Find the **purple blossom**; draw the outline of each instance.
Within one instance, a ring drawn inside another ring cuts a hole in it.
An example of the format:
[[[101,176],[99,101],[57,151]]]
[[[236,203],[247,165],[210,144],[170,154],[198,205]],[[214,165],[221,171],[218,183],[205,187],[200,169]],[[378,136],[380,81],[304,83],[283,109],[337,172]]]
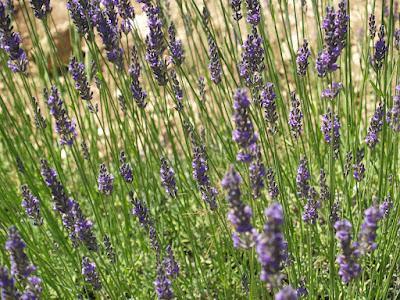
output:
[[[40,299],[40,298],[42,291],[42,282],[40,278],[36,276],[32,276],[28,278],[26,283],[27,285],[21,297],[21,300],[33,300]]]
[[[274,90],[274,86],[271,82],[267,82],[261,93],[261,104],[264,109],[264,117],[269,126],[270,131],[274,133],[276,130],[276,124],[278,119],[277,115],[276,102],[276,95]]]
[[[312,186],[309,190],[308,195],[307,202],[304,208],[304,211],[302,217],[303,221],[307,223],[315,224],[315,223],[318,218],[318,210],[320,207],[320,203],[318,200],[318,195],[314,188]]]
[[[306,199],[308,198],[310,189],[310,185],[309,180],[310,182],[311,177],[307,164],[307,160],[304,156],[303,158],[301,158],[298,166],[296,180],[297,189],[299,197]]]
[[[109,195],[111,194],[113,190],[113,186],[114,176],[110,173],[108,171],[106,166],[103,162],[100,166],[98,180],[98,188],[99,192],[105,195]]]
[[[89,34],[89,29],[91,28],[90,19],[90,9],[91,3],[88,2],[90,1],[80,0],[68,0],[66,5],[69,12],[72,20],[76,27],[80,35],[84,36],[88,36]]]
[[[172,22],[168,28],[169,44],[169,49],[171,54],[172,60],[176,66],[179,66],[183,63],[184,59],[184,52],[183,48],[182,41],[176,38],[176,30],[175,26]]]
[[[75,87],[83,100],[90,101],[93,97],[93,92],[91,92],[87,78],[85,70],[85,66],[83,63],[79,63],[76,58],[77,57],[73,57],[70,62],[69,67],[69,72],[70,72],[75,83]]]
[[[9,300],[16,299],[20,299],[20,294],[16,287],[15,286],[15,281],[13,277],[9,275],[7,268],[0,266],[0,287],[2,291],[1,292],[1,299]]]
[[[167,254],[168,255],[164,258],[163,263],[165,270],[165,274],[170,278],[175,278],[179,275],[180,269],[178,264],[175,259],[171,245],[168,245],[166,249]]]
[[[262,269],[260,278],[263,281],[267,282],[270,287],[279,287],[282,277],[281,271],[283,267],[283,263],[286,255],[286,250],[287,246],[283,234],[283,228],[282,228],[284,220],[282,207],[279,203],[274,203],[265,210],[265,215],[267,219],[262,233],[258,234],[256,238],[256,251],[258,255],[258,261],[260,262]]]
[[[392,107],[387,114],[387,121],[389,125],[394,132],[400,132],[400,84],[396,86],[395,90],[395,94],[393,97],[393,105]]]
[[[242,19],[241,7],[242,1],[240,0],[230,0],[230,4],[233,12],[232,15],[232,16],[235,21],[240,21],[238,20]]]
[[[131,64],[129,69],[129,73],[131,80],[131,84],[130,88],[134,99],[139,108],[145,108],[147,104],[145,100],[147,96],[147,94],[143,89],[139,81],[141,69],[139,62],[138,56],[136,48],[137,47],[133,47],[131,53]]]
[[[208,37],[209,53],[210,60],[208,68],[209,68],[211,79],[215,84],[219,84],[221,82],[222,70],[222,66],[220,61],[219,52],[215,41],[213,37],[209,33]]]
[[[309,57],[311,54],[311,52],[308,45],[308,41],[305,39],[304,38],[303,46],[298,49],[297,58],[296,57],[297,69],[297,74],[302,77],[304,77],[306,74],[307,68],[309,63],[308,61]]]
[[[24,50],[20,46],[21,42],[21,38],[19,33],[13,32],[13,28],[11,25],[11,19],[8,11],[3,2],[0,2],[0,48],[4,50],[8,55],[8,67],[15,73],[25,73],[27,69],[28,61],[27,56]]]
[[[333,100],[337,97],[339,93],[343,88],[343,86],[341,82],[332,82],[331,86],[322,91],[321,96],[321,97],[329,100]]]
[[[253,227],[251,224],[252,210],[249,206],[244,204],[241,200],[241,195],[240,186],[242,179],[233,166],[230,166],[229,170],[225,175],[221,182],[223,189],[227,191],[226,199],[229,204],[230,209],[228,215],[228,219],[231,223],[235,230],[235,231],[232,235],[233,243],[235,248],[239,248],[248,249],[252,247],[254,243],[252,236]]]
[[[119,0],[117,3],[118,12],[120,17],[121,17],[121,30],[126,34],[127,34],[132,31],[132,26],[133,20],[135,16],[134,9],[130,2],[132,1],[128,0]]]
[[[177,77],[176,72],[173,68],[170,72],[170,76],[172,84],[172,86],[175,96],[176,104],[175,109],[180,112],[183,108],[183,102],[182,104],[183,96],[183,91],[180,85],[180,83]]]
[[[139,222],[141,226],[147,229],[152,223],[151,218],[150,220],[149,212],[144,202],[143,201],[133,197],[133,193],[131,191],[130,196],[132,199],[133,208],[132,211],[132,215],[137,217]]]
[[[177,190],[175,178],[175,173],[172,167],[168,164],[167,160],[163,157],[161,158],[161,162],[160,173],[161,183],[165,190],[167,194],[168,194],[173,198],[177,196]]]
[[[264,50],[262,46],[263,42],[262,38],[258,33],[256,27],[253,27],[251,34],[248,35],[242,46],[242,60],[239,66],[240,75],[244,80],[247,86],[251,86],[259,83],[260,76],[259,75],[265,67],[264,62]]]
[[[82,275],[83,275],[86,282],[92,285],[92,286],[95,290],[99,290],[103,287],[102,286],[101,282],[96,270],[96,265],[95,263],[90,261],[88,257],[83,257],[82,260]]]
[[[73,204],[71,209],[71,213],[74,219],[74,230],[70,233],[70,237],[76,247],[79,241],[82,242],[87,248],[89,250],[94,251],[98,250],[97,240],[94,234],[93,229],[93,223],[84,216],[80,208],[79,203],[73,200]]]
[[[253,153],[254,153],[254,160],[250,163],[249,167],[250,185],[251,185],[253,198],[256,199],[260,197],[261,195],[261,191],[264,187],[265,185],[264,181],[266,174],[265,166],[264,165],[262,161],[261,152],[259,145],[255,145]]]
[[[203,200],[209,205],[211,210],[215,210],[218,206],[216,200],[216,196],[218,193],[217,189],[211,185],[211,182],[208,173],[208,169],[209,171],[206,149],[204,144],[197,142],[192,136],[192,152],[193,150],[192,168],[193,172],[192,173],[194,179],[197,183],[199,189]]]
[[[384,122],[384,105],[381,101],[377,107],[372,118],[371,117],[370,123],[367,134],[365,138],[365,141],[368,146],[372,149],[376,146],[379,141],[379,132],[382,130]]]
[[[165,299],[165,300],[174,298],[173,290],[172,289],[172,285],[171,281],[167,278],[165,270],[162,264],[159,264],[157,268],[157,276],[155,281],[154,282],[154,286],[159,300],[160,299]]]
[[[328,107],[328,112],[322,116],[321,129],[322,132],[324,136],[325,142],[332,146],[334,151],[335,155],[338,155],[339,150],[340,146],[340,128],[341,126],[340,121],[338,115],[333,115],[331,110]]]
[[[47,104],[50,110],[51,115],[53,115],[55,122],[56,131],[60,137],[60,144],[65,145],[72,146],[73,143],[77,136],[75,123],[69,119],[63,100],[60,98],[60,94],[55,86],[52,86],[49,97],[48,96]]]
[[[247,17],[246,19],[247,23],[248,23],[254,26],[258,25],[259,21],[260,23],[261,15],[261,11],[260,13],[261,8],[259,0],[246,0],[247,12]]]
[[[377,71],[381,69],[383,65],[383,61],[385,58],[386,54],[388,50],[388,46],[386,45],[385,38],[385,28],[382,24],[378,33],[378,40],[375,44],[373,57],[372,55],[370,58],[371,64],[373,67],[375,71]]]
[[[303,115],[301,111],[300,102],[298,98],[296,97],[296,93],[292,91],[291,96],[291,110],[290,110],[288,123],[291,131],[295,139],[299,138],[302,132],[302,123]]]
[[[362,160],[364,157],[364,149],[360,149],[358,150],[357,150],[355,163],[353,166],[353,176],[356,181],[359,182],[365,177],[365,167],[362,161]]]
[[[268,192],[271,199],[272,200],[276,200],[279,194],[279,189],[277,185],[275,180],[275,176],[273,171],[272,168],[268,168],[266,171],[266,176],[268,184]]]
[[[297,300],[298,298],[298,294],[296,290],[295,290],[290,286],[284,286],[275,296],[275,300]]]
[[[30,0],[30,5],[33,10],[35,17],[39,19],[43,19],[51,12],[50,1],[51,0]]]
[[[255,146],[257,140],[257,136],[254,131],[254,127],[249,115],[250,102],[248,98],[247,93],[245,89],[239,89],[235,91],[234,100],[234,111],[233,120],[235,124],[235,129],[232,134],[233,140],[237,143],[239,147],[239,151],[237,155],[237,160],[248,163],[252,161],[253,157],[252,150]]]
[[[121,165],[120,164],[119,172],[121,176],[126,183],[132,183],[133,179],[133,174],[131,165],[127,161],[126,156],[124,151],[121,151],[119,160]]]
[[[373,252],[377,247],[377,243],[375,242],[377,234],[378,222],[384,217],[382,210],[379,209],[379,207],[375,205],[365,210],[364,215],[364,221],[361,226],[361,230],[358,237],[359,239],[359,251],[363,254],[369,252]]]
[[[357,261],[359,256],[359,252],[356,247],[356,244],[352,243],[351,239],[352,239],[351,233],[352,229],[352,224],[346,219],[338,221],[333,225],[336,231],[336,237],[339,241],[342,253],[338,255],[336,261],[339,265],[339,274],[343,282],[347,283],[358,276],[361,272],[361,268]]]
[[[40,202],[38,198],[34,195],[32,193],[29,189],[27,185],[22,185],[21,187],[21,191],[23,199],[21,204],[29,218],[33,220],[34,225],[40,226],[43,222],[40,211]]]
[[[393,202],[390,195],[389,194],[381,204],[380,203],[379,210],[380,210],[383,217],[387,217],[388,216],[390,212],[393,207]]]

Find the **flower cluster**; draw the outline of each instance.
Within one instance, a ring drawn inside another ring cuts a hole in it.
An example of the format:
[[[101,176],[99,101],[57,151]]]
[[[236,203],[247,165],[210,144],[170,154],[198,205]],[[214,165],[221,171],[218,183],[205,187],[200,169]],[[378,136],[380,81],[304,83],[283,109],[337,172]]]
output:
[[[127,162],[127,159],[124,151],[122,151],[121,150],[119,159],[121,166],[120,164],[119,172],[121,176],[126,183],[132,183],[133,179],[133,174],[131,165]]]
[[[107,169],[106,165],[103,163],[101,164],[100,164],[98,180],[98,188],[99,192],[105,195],[111,195],[113,188],[114,177]]]
[[[164,188],[166,192],[166,193],[170,195],[170,197],[176,197],[177,193],[177,190],[175,178],[175,173],[172,167],[168,164],[167,160],[163,157],[161,158],[161,162],[160,173],[161,183]]]
[[[267,123],[269,124],[269,128],[272,133],[276,133],[276,124],[278,119],[276,105],[276,95],[274,90],[274,86],[271,82],[267,82],[264,87],[261,93],[261,105],[264,109],[264,117]]]
[[[384,122],[384,103],[380,102],[373,115],[370,121],[370,123],[367,134],[365,138],[365,142],[372,150],[378,144],[379,140],[379,132],[382,130]]]
[[[147,93],[145,92],[140,84],[139,80],[141,69],[139,62],[138,54],[136,48],[137,47],[133,47],[131,53],[131,62],[129,70],[129,74],[131,79],[131,84],[130,88],[134,99],[139,108],[145,108],[147,104],[145,100],[147,96]]]
[[[209,69],[211,77],[211,79],[215,84],[219,84],[221,82],[222,70],[222,66],[220,60],[218,48],[214,39],[211,35],[208,35],[209,55],[210,56]]]
[[[301,111],[300,102],[298,98],[296,97],[296,93],[292,91],[291,96],[291,108],[290,110],[288,123],[293,136],[295,139],[299,138],[302,132],[303,125],[302,124],[303,115]]]
[[[184,49],[183,51],[182,41],[176,38],[176,30],[175,26],[172,22],[168,28],[169,44],[169,49],[171,54],[172,60],[176,66],[180,66],[183,63],[184,59]]]
[[[296,57],[297,69],[297,74],[302,77],[304,77],[306,74],[307,68],[309,63],[308,61],[309,57],[311,54],[311,52],[309,48],[307,40],[304,40],[303,45],[302,47],[298,49],[297,58]]]
[[[396,86],[395,91],[396,94],[393,97],[393,104],[392,108],[388,111],[386,119],[389,124],[389,125],[394,132],[400,132],[400,84]]]
[[[328,107],[328,112],[322,116],[322,119],[321,130],[324,136],[325,142],[330,145],[332,146],[335,155],[337,156],[339,151],[340,145],[340,128],[341,126],[340,121],[338,115],[334,115],[330,109]]]
[[[85,281],[92,285],[93,289],[98,290],[102,289],[102,285],[99,277],[96,270],[96,265],[95,263],[90,261],[88,257],[83,257],[82,260],[82,274],[84,277]]]
[[[34,225],[40,226],[43,222],[40,211],[40,202],[38,198],[34,195],[32,193],[29,189],[27,185],[22,185],[21,187],[21,191],[23,199],[22,203],[21,204],[24,209],[25,209],[26,213],[33,221]]]

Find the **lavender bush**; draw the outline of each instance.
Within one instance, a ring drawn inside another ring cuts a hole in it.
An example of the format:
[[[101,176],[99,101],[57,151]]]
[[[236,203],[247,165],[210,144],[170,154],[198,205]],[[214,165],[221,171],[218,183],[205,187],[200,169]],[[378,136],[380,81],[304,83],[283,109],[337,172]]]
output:
[[[213,1],[185,0],[42,0],[20,1],[0,0],[0,292],[3,299],[400,299],[399,197],[400,67],[400,13],[398,1],[230,0]]]

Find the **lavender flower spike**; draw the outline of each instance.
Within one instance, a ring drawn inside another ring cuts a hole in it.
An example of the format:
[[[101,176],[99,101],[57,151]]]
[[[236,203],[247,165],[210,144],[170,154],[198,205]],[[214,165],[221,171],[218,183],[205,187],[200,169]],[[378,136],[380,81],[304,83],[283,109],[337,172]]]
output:
[[[79,0],[68,0],[66,6],[70,14],[72,20],[75,25],[77,30],[81,36],[88,36],[91,25],[89,16],[90,12],[90,4],[85,1]]]
[[[329,108],[328,107],[328,112],[322,116],[322,119],[321,130],[324,136],[325,142],[332,146],[335,154],[337,156],[340,146],[340,128],[341,126],[340,121],[338,115],[333,115],[333,114]]]
[[[40,213],[40,203],[38,198],[34,195],[32,193],[29,189],[27,185],[22,185],[21,187],[21,191],[23,199],[22,203],[21,204],[23,208],[25,208],[26,213],[33,221],[34,225],[38,226],[42,225],[43,221],[43,220]]]
[[[230,4],[233,12],[232,14],[233,18],[235,21],[240,21],[238,20],[242,19],[241,7],[242,1],[240,0],[230,0]]]
[[[141,69],[139,64],[139,60],[137,52],[136,47],[133,47],[131,53],[132,57],[131,60],[131,64],[129,69],[129,73],[131,80],[131,84],[130,88],[134,99],[139,108],[145,108],[147,104],[145,100],[147,96],[147,94],[143,89],[139,82],[140,73]]]
[[[248,12],[246,20],[248,23],[254,26],[258,25],[259,21],[260,23],[261,15],[261,10],[260,1],[258,0],[246,0],[247,12]]]
[[[127,34],[132,31],[132,25],[135,15],[133,6],[131,6],[130,1],[131,0],[119,0],[117,3],[118,11],[119,15],[121,18],[121,30],[126,34]]]
[[[75,56],[73,57],[70,62],[69,67],[69,72],[70,72],[75,83],[75,87],[78,92],[83,100],[90,101],[93,97],[93,92],[91,92],[87,78],[85,70],[85,66],[83,63],[79,63]]]
[[[184,59],[184,52],[183,48],[182,41],[176,38],[176,30],[175,26],[172,22],[168,28],[169,44],[169,49],[171,54],[172,60],[176,66],[179,66],[183,63]]]
[[[366,253],[374,251],[377,247],[377,243],[375,242],[377,233],[378,226],[378,222],[383,218],[383,211],[377,206],[373,206],[365,210],[364,215],[364,221],[361,226],[361,230],[359,236],[359,249],[362,255]]]
[[[77,135],[75,123],[69,119],[65,106],[56,87],[52,86],[47,102],[50,112],[53,116],[55,120],[56,126],[56,131],[60,137],[60,144],[65,145],[72,146],[73,143]]]
[[[272,168],[268,168],[266,171],[266,175],[268,183],[268,191],[269,195],[272,200],[276,200],[279,194],[279,189],[275,180],[275,176],[273,171]]]
[[[249,166],[250,183],[252,188],[252,194],[254,199],[258,199],[261,195],[261,191],[264,187],[265,186],[264,179],[266,175],[266,172],[264,164],[263,165],[261,154],[260,147],[256,144],[253,151],[255,159],[253,160]]]
[[[157,277],[155,281],[154,282],[154,287],[155,287],[158,298],[159,299],[167,300],[169,299],[173,299],[174,297],[171,281],[167,278],[165,271],[165,270],[162,264],[159,264],[157,268]]]
[[[99,174],[98,179],[98,189],[102,194],[109,195],[111,194],[113,190],[113,186],[114,176],[110,173],[108,171],[106,166],[103,162],[100,166]]]
[[[166,249],[167,254],[168,255],[164,258],[163,263],[165,270],[166,275],[171,278],[175,278],[179,275],[180,269],[178,263],[177,263],[173,253],[171,245],[168,245]]]
[[[291,95],[291,110],[290,110],[288,123],[293,136],[295,139],[299,138],[302,132],[302,123],[303,115],[301,111],[300,102],[298,98],[296,96],[295,92],[292,92]]]
[[[343,87],[342,83],[338,82],[332,82],[331,86],[322,91],[321,96],[321,97],[329,100],[333,100],[337,97],[339,93],[343,88]]]
[[[269,125],[269,130],[273,133],[275,133],[276,129],[276,124],[278,119],[277,115],[276,102],[276,95],[274,90],[274,86],[271,82],[267,82],[261,93],[261,105],[264,109],[264,116],[265,120]]]
[[[223,179],[221,183],[222,186],[227,192],[226,200],[228,201],[230,208],[228,215],[228,219],[234,227],[235,231],[232,235],[233,243],[235,248],[239,248],[248,249],[252,247],[254,243],[252,236],[253,226],[251,225],[252,209],[241,201],[241,196],[240,185],[242,180],[240,176],[236,171],[233,166],[231,166]]]
[[[16,299],[20,299],[20,294],[16,287],[15,286],[15,282],[14,278],[9,276],[8,270],[4,267],[0,266],[0,281],[1,295],[1,299],[8,300]]]
[[[44,19],[47,15],[47,14],[51,12],[50,1],[51,0],[30,0],[30,4],[34,12],[35,17],[39,19]]]
[[[74,218],[74,229],[70,235],[71,239],[75,245],[73,246],[77,246],[78,241],[80,241],[86,246],[88,250],[94,251],[98,251],[98,246],[96,237],[93,231],[93,223],[84,216],[80,208],[79,204],[75,201],[74,201],[71,209],[71,213]]]
[[[311,54],[311,52],[309,48],[307,40],[305,39],[303,43],[303,46],[298,50],[296,62],[297,62],[297,74],[302,77],[303,77],[306,75],[307,67],[309,63],[308,61],[309,57]]]
[[[307,164],[307,159],[304,157],[300,159],[299,165],[297,170],[296,183],[299,197],[306,199],[308,198],[310,189],[310,185],[309,181],[311,177]]]
[[[384,122],[384,105],[381,101],[377,107],[372,118],[371,117],[370,123],[367,134],[365,138],[365,141],[368,146],[372,149],[378,144],[379,140],[379,132],[382,130]]]
[[[263,232],[256,237],[256,251],[258,255],[258,261],[260,262],[262,269],[260,278],[268,284],[272,288],[280,286],[282,275],[280,272],[283,266],[283,263],[287,246],[283,235],[282,228],[284,220],[282,207],[279,203],[274,203],[265,210],[265,215],[267,220],[264,226]]]
[[[395,90],[395,94],[393,97],[393,106],[389,112],[387,114],[387,118],[386,118],[389,125],[394,132],[400,132],[400,84],[396,86]]]
[[[120,174],[125,182],[128,183],[132,183],[133,179],[133,174],[131,165],[127,162],[126,156],[124,151],[121,151],[119,160],[121,165],[119,169]]]
[[[334,227],[336,231],[336,237],[339,241],[342,252],[342,254],[338,255],[336,260],[339,265],[339,274],[343,282],[347,283],[358,276],[361,272],[361,268],[357,261],[359,254],[355,244],[351,242],[351,235],[352,227],[351,223],[347,220],[340,220],[335,223]]]
[[[88,257],[83,257],[82,260],[82,274],[84,277],[85,281],[91,284],[95,290],[100,290],[102,287],[101,282],[96,270],[96,265],[95,263],[90,261]]]
[[[290,286],[286,286],[280,290],[275,296],[275,300],[297,300],[298,298],[298,294],[296,290],[295,290]]]
[[[379,71],[382,67],[383,65],[383,61],[385,58],[386,54],[388,50],[388,45],[387,47],[384,37],[385,39],[385,29],[384,25],[381,25],[378,35],[379,38],[375,45],[375,49],[374,54],[370,59],[372,65],[375,71]]]
[[[210,59],[209,68],[211,76],[211,80],[216,84],[220,83],[221,82],[222,68],[219,55],[217,46],[212,36],[210,34],[208,37],[209,53]]]
[[[164,188],[167,194],[169,194],[172,198],[176,197],[177,193],[177,190],[175,178],[175,173],[173,169],[168,163],[166,159],[162,157],[161,159],[160,176],[162,185]]]

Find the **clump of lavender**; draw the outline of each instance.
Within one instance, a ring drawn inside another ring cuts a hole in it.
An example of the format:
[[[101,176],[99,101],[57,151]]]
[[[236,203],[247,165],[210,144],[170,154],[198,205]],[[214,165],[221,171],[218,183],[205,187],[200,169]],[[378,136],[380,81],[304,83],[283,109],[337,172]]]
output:
[[[20,294],[15,285],[15,281],[13,277],[9,275],[7,268],[0,266],[0,288],[2,289],[1,294],[2,299],[8,300],[9,299],[20,299]]]
[[[250,163],[249,167],[250,185],[251,185],[253,198],[256,199],[260,197],[261,195],[261,191],[264,187],[265,186],[264,181],[265,175],[266,177],[266,172],[265,167],[262,161],[261,152],[260,147],[256,144],[253,151],[254,155],[254,160]]]
[[[247,13],[246,22],[254,26],[258,25],[259,21],[260,23],[261,15],[261,6],[259,0],[246,0]]]
[[[22,185],[21,187],[21,191],[23,199],[21,204],[29,218],[33,220],[34,225],[40,226],[43,222],[40,211],[40,202],[38,198],[34,195],[32,193],[29,189],[27,185]]]
[[[283,210],[281,205],[277,203],[274,203],[265,210],[265,215],[267,220],[264,226],[263,232],[256,236],[256,251],[258,255],[258,261],[260,262],[262,269],[260,279],[264,281],[271,287],[279,287],[282,277],[281,271],[285,257],[286,249],[287,245],[284,239],[282,226],[284,222]]]
[[[356,181],[359,182],[364,179],[365,173],[365,167],[363,162],[362,161],[363,157],[364,159],[364,149],[362,148],[363,149],[358,149],[356,154],[355,163],[353,166],[353,176]]]
[[[275,300],[297,300],[298,298],[298,294],[296,290],[295,290],[290,286],[286,286],[280,290],[275,296]]]
[[[215,84],[219,84],[221,82],[222,70],[222,66],[220,61],[219,52],[215,41],[213,37],[209,33],[208,37],[209,53],[210,60],[208,68],[209,68],[211,79]]]
[[[50,112],[53,116],[55,120],[56,126],[56,131],[60,137],[60,144],[65,145],[72,146],[73,143],[77,135],[76,130],[76,126],[74,122],[69,119],[63,100],[60,98],[60,94],[55,86],[52,86],[51,89],[50,94],[48,97],[47,104],[50,110]]]
[[[338,115],[333,115],[332,111],[328,107],[328,112],[322,116],[321,130],[324,136],[325,142],[332,146],[335,156],[337,157],[339,151],[340,145],[340,128],[341,126],[340,121]]]
[[[387,118],[386,118],[389,125],[394,132],[400,132],[400,84],[396,86],[395,90],[395,94],[393,97],[393,105],[392,107],[387,114]]]
[[[169,49],[171,54],[172,60],[176,66],[180,66],[183,63],[184,59],[184,51],[182,43],[182,41],[176,38],[176,31],[175,24],[171,23],[168,29],[169,45]]]
[[[133,179],[133,174],[131,165],[127,161],[127,159],[124,151],[121,151],[120,154],[119,160],[121,165],[120,166],[119,171],[121,176],[126,183],[132,183]]]
[[[165,300],[174,298],[174,294],[172,289],[172,285],[171,281],[167,278],[165,270],[163,264],[159,263],[158,262],[157,271],[157,276],[155,281],[154,282],[154,286],[159,300],[160,299],[165,299]]]
[[[129,70],[129,74],[131,79],[131,84],[130,88],[134,99],[135,99],[136,104],[141,108],[145,108],[147,104],[145,100],[147,96],[147,94],[143,89],[139,81],[141,69],[139,62],[138,55],[136,48],[137,47],[133,47],[131,53],[131,62]]]
[[[233,12],[232,15],[232,16],[235,21],[240,21],[238,20],[242,19],[241,7],[242,1],[240,0],[230,0],[230,4]]]
[[[161,162],[160,173],[161,183],[165,190],[167,194],[169,194],[173,198],[177,196],[177,189],[175,177],[175,173],[172,167],[168,164],[167,160],[163,157],[161,158]]]
[[[378,206],[374,205],[373,206],[365,210],[364,215],[364,221],[361,226],[361,230],[359,234],[359,250],[361,254],[365,254],[365,253],[374,251],[377,247],[376,239],[378,226],[378,222],[383,218],[383,213],[381,209],[380,210]]]
[[[98,191],[105,195],[109,195],[112,193],[113,189],[114,176],[110,173],[108,171],[106,166],[104,163],[100,164],[98,180]]]
[[[253,160],[253,150],[257,141],[257,137],[254,131],[254,127],[249,115],[250,102],[248,98],[247,93],[245,89],[239,89],[235,92],[234,99],[234,111],[233,120],[235,124],[235,129],[232,134],[233,135],[233,139],[239,146],[239,151],[237,155],[237,160],[248,163]]]
[[[365,141],[368,146],[372,149],[376,146],[379,141],[379,133],[382,129],[384,122],[384,105],[381,101],[377,107],[372,118],[371,117],[370,123],[367,134],[365,138]]]
[[[298,50],[296,61],[297,65],[297,73],[299,76],[304,77],[306,74],[307,68],[309,63],[308,61],[309,57],[311,54],[311,52],[308,45],[308,42],[305,38],[303,44]]]
[[[340,82],[332,82],[331,86],[323,90],[321,94],[321,97],[329,100],[333,100],[337,97],[339,93],[343,88],[343,84]]]
[[[216,201],[216,197],[218,193],[217,189],[211,185],[211,182],[208,173],[209,168],[208,163],[207,155],[205,145],[201,142],[197,141],[192,135],[192,152],[193,150],[192,168],[193,172],[192,173],[194,179],[197,183],[199,189],[203,199],[210,207],[210,209],[215,210],[218,206]]]
[[[252,211],[251,207],[244,204],[241,200],[241,195],[240,186],[242,179],[233,166],[230,166],[229,170],[225,175],[221,182],[222,187],[227,191],[226,199],[229,204],[230,208],[228,215],[228,219],[231,223],[235,230],[235,231],[232,235],[233,243],[235,248],[240,248],[247,249],[251,248],[254,244],[252,235],[253,227],[251,223]]]
[[[383,65],[383,61],[385,58],[386,54],[388,50],[388,46],[386,45],[385,38],[385,28],[382,24],[378,33],[378,40],[375,44],[373,57],[372,55],[370,58],[371,64],[373,67],[375,71],[379,71],[382,67]]]
[[[17,73],[25,73],[27,69],[28,61],[27,56],[24,50],[20,46],[21,42],[21,38],[19,33],[13,32],[13,28],[11,25],[11,19],[6,7],[3,2],[0,2],[0,48],[6,52],[8,56],[8,66],[12,72]]]
[[[132,5],[130,4],[130,0],[119,0],[117,3],[118,13],[121,18],[121,29],[125,34],[129,34],[132,30],[132,26],[133,20],[135,17],[134,9]]]
[[[44,19],[51,11],[50,0],[30,0],[30,5],[33,10],[35,17],[39,19]]]
[[[96,270],[96,265],[95,263],[90,261],[88,257],[83,257],[82,260],[82,275],[83,275],[86,282],[92,285],[93,289],[98,290],[102,289],[102,285],[99,277]]]
[[[90,101],[93,97],[93,92],[91,92],[87,78],[85,70],[85,66],[83,63],[79,63],[75,56],[73,57],[70,62],[69,67],[69,72],[71,73],[72,77],[75,82],[75,87],[83,100]]]
[[[182,104],[183,96],[183,91],[180,85],[180,83],[177,77],[175,70],[172,69],[170,73],[171,83],[172,81],[172,86],[175,96],[176,104],[175,109],[180,112],[183,108],[183,102]]]
[[[273,171],[272,168],[268,168],[266,171],[266,176],[268,184],[268,192],[271,199],[272,200],[276,200],[279,194],[279,189],[275,180],[275,176]]]
[[[373,14],[370,14],[369,19],[369,32],[371,40],[373,40],[375,38],[376,32],[376,19],[375,14],[371,13]]]
[[[361,268],[357,261],[359,254],[355,244],[351,242],[352,235],[351,237],[352,226],[349,221],[344,219],[336,222],[334,227],[336,231],[336,237],[339,241],[342,253],[338,255],[336,260],[339,265],[339,274],[343,282],[347,283],[358,276],[361,272]]]
[[[320,202],[318,199],[318,194],[315,189],[312,187],[309,189],[307,202],[304,208],[304,211],[302,217],[303,221],[307,223],[314,224],[318,218],[318,210],[320,207]]]
[[[171,245],[166,246],[166,250],[167,256],[164,258],[163,263],[165,270],[165,274],[170,278],[175,278],[179,275],[180,269],[178,264],[175,258]]]
[[[261,93],[261,105],[264,109],[264,116],[265,120],[269,125],[269,130],[273,133],[277,132],[276,131],[276,124],[278,119],[276,105],[276,95],[274,90],[274,86],[271,82],[267,82],[264,87]]]
[[[306,199],[307,199],[309,194],[310,188],[310,184],[309,182],[311,178],[311,175],[308,168],[307,163],[307,159],[304,157],[300,159],[300,160],[297,171],[296,180],[297,189],[299,197]]]
[[[107,55],[107,59],[112,63],[119,69],[123,69],[123,50],[120,46],[120,32],[118,27],[116,15],[114,2],[108,1],[106,6],[104,10],[100,10],[96,15],[96,20],[97,30],[103,42]]]
[[[260,74],[265,67],[264,62],[264,50],[262,46],[263,42],[262,38],[258,33],[256,27],[253,27],[251,34],[248,35],[242,46],[243,51],[242,54],[242,60],[239,66],[240,75],[244,80],[247,86],[259,85],[260,78]]]
[[[162,57],[162,54],[165,49],[165,45],[164,38],[162,30],[162,26],[161,13],[159,8],[151,5],[147,5],[145,9],[148,19],[149,33],[146,38],[146,58],[154,75],[156,80],[161,87],[167,84],[167,74],[166,65]]]
[[[298,98],[296,97],[296,93],[292,91],[291,96],[291,110],[290,110],[288,123],[293,136],[295,139],[299,138],[302,132],[302,123],[303,115],[301,111],[300,102]]]

